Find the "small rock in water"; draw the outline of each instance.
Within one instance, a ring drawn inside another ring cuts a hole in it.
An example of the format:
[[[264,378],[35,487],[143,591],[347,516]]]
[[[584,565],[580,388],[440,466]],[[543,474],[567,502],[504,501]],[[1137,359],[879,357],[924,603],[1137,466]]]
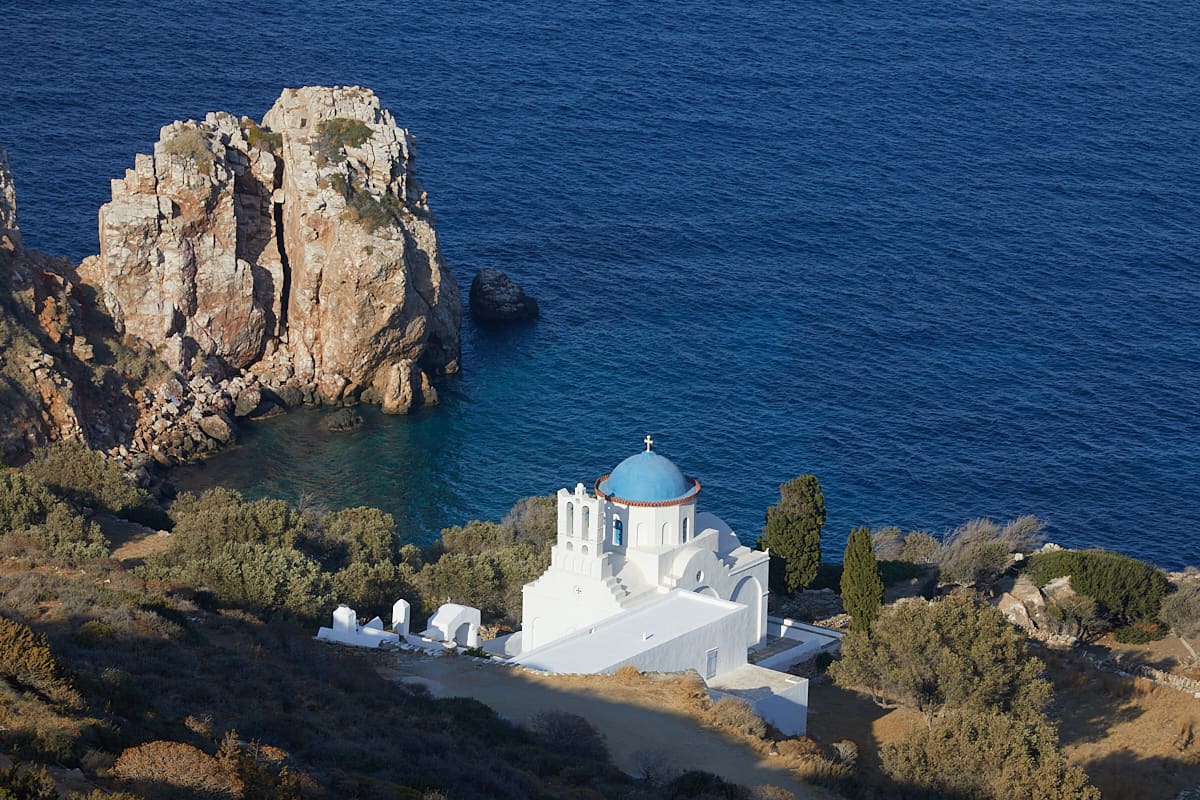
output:
[[[353,430],[362,424],[363,420],[362,416],[353,410],[348,408],[342,408],[329,414],[326,421],[326,426],[328,430],[338,432]]]
[[[481,269],[472,282],[469,294],[469,304],[472,315],[478,321],[488,323],[525,321],[536,319],[540,313],[537,301],[528,295],[504,272],[493,269]]]

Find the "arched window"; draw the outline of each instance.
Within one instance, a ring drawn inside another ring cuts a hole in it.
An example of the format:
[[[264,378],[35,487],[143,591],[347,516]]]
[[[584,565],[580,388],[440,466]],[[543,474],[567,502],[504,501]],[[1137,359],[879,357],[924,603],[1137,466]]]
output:
[[[586,556],[587,555],[589,554],[589,549],[588,545],[584,544],[581,549],[582,555]]]
[[[574,507],[572,503],[566,503],[566,526],[567,536],[574,536]]]
[[[582,534],[583,538],[590,538],[590,509],[587,505],[582,508]]]
[[[573,551],[573,543],[569,541],[566,544],[566,550],[569,552]]]
[[[686,516],[682,519],[681,528],[681,541],[685,543],[688,539],[688,519]]]
[[[616,546],[623,546],[623,521],[619,518],[615,518],[613,525],[613,544]]]

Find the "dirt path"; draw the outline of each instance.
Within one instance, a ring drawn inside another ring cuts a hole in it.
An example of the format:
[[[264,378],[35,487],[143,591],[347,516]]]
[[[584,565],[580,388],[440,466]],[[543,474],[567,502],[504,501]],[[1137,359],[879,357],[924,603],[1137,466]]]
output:
[[[584,681],[568,677],[542,676],[499,665],[487,664],[461,657],[429,658],[402,655],[397,668],[382,670],[387,679],[423,684],[436,696],[470,696],[490,706],[504,717],[519,723],[542,711],[565,711],[583,716],[605,736],[613,761],[625,772],[641,776],[648,767],[671,771],[698,769],[716,774],[730,781],[750,787],[769,785],[785,788],[800,798],[830,798],[825,790],[798,782],[788,771],[765,762],[747,745],[701,725],[689,716],[662,707],[670,700],[654,696],[643,687],[621,685],[620,681]]]
[[[110,541],[114,558],[120,561],[127,567],[140,565],[148,555],[165,550],[170,544],[170,536],[133,522],[107,515],[97,515],[96,520],[106,538]]]

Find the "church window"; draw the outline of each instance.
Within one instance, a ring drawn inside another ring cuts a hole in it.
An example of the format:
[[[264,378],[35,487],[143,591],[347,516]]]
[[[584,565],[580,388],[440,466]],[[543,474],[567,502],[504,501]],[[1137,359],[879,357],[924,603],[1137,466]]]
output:
[[[566,550],[569,552],[573,551],[573,543],[569,541],[566,544]]]
[[[587,555],[589,554],[589,550],[588,545],[584,544],[581,549],[582,555],[586,556]]]
[[[623,546],[623,523],[621,519],[618,518],[614,520],[613,527],[613,544],[616,546]]]
[[[670,523],[665,523],[662,528],[662,544],[671,544],[670,540],[672,533],[672,527]]]
[[[590,508],[586,506],[582,508],[582,534],[583,538],[589,538],[590,534]]]
[[[681,524],[681,541],[685,543],[688,539],[688,518],[684,517]]]
[[[567,518],[566,522],[567,536],[574,536],[574,507],[572,503],[567,503],[566,508],[566,516]]]
[[[706,657],[706,667],[705,678],[712,678],[716,676],[717,670],[718,648],[707,650]]]

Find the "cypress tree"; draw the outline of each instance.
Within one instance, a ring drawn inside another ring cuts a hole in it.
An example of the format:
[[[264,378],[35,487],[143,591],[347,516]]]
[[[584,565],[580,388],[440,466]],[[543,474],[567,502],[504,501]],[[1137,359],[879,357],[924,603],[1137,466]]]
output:
[[[851,532],[845,549],[840,587],[844,606],[851,619],[851,630],[869,634],[871,625],[879,615],[884,593],[884,588],[875,555],[873,541],[868,528],[861,527]]]
[[[763,537],[759,541],[759,546],[769,548],[773,557],[784,562],[784,582],[788,593],[809,585],[816,579],[820,562],[820,534],[825,521],[824,498],[817,478],[812,475],[802,475],[780,486],[780,502],[767,510]]]

